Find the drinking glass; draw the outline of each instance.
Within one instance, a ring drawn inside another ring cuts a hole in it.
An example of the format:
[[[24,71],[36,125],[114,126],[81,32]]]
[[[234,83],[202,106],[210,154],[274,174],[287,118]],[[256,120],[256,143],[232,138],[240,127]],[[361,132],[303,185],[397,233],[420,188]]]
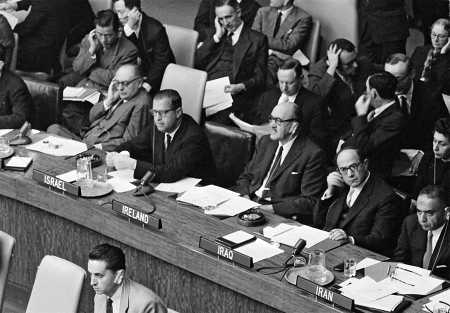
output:
[[[344,276],[348,278],[357,276],[356,275],[356,262],[354,258],[349,258],[344,260]]]

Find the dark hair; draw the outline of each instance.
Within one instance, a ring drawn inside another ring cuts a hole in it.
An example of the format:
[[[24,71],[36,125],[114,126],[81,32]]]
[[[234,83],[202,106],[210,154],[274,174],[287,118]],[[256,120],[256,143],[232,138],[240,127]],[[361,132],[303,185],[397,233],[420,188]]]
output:
[[[338,51],[340,49],[347,51],[348,52],[354,52],[356,49],[355,45],[351,42],[349,40],[342,38],[338,38],[340,39],[335,39],[335,40],[329,43],[328,48],[329,48],[333,45],[335,45]]]
[[[303,73],[302,70],[303,68],[300,62],[297,60],[293,58],[289,58],[284,61],[284,62],[279,68],[279,70],[289,70],[293,69],[294,70],[296,75],[296,79],[299,79],[303,77]]]
[[[89,253],[89,260],[95,260],[102,261],[106,262],[106,269],[111,269],[109,270],[115,271],[125,269],[125,257],[123,251],[119,248],[106,243],[95,246]]]
[[[381,98],[386,99],[395,99],[395,93],[397,86],[397,79],[391,73],[383,71],[385,72],[376,73],[368,77],[368,84],[370,88],[375,88]]]
[[[120,22],[117,15],[111,10],[109,9],[107,10],[103,10],[98,12],[96,17],[94,21],[96,26],[97,25],[101,27],[107,27],[112,26],[114,31],[118,33],[120,26]]]
[[[180,95],[176,90],[170,89],[163,89],[165,90],[161,90],[154,95],[153,101],[165,98],[171,99],[171,103],[172,109],[182,108],[182,100]]]
[[[215,8],[220,7],[227,5],[230,6],[236,11],[240,10],[240,8],[239,3],[235,0],[215,0],[214,2],[214,6]]]
[[[435,125],[434,130],[439,133],[443,135],[450,141],[450,118],[439,118],[435,123]]]
[[[443,187],[439,185],[428,185],[423,188],[420,191],[418,196],[425,195],[429,198],[433,199],[437,199],[441,201],[445,207],[448,203],[449,199],[448,191]]]
[[[2,45],[0,45],[0,61],[5,61],[6,53],[6,48]]]
[[[355,151],[358,156],[360,161],[363,161],[368,158],[367,154],[361,149],[359,147],[355,146],[349,146],[342,147],[340,151],[336,154],[336,162],[337,164],[337,159],[340,154],[345,151],[351,150]]]
[[[135,7],[140,10],[141,8],[141,0],[123,0],[126,8],[131,9]],[[121,0],[113,0],[113,2],[116,2]]]

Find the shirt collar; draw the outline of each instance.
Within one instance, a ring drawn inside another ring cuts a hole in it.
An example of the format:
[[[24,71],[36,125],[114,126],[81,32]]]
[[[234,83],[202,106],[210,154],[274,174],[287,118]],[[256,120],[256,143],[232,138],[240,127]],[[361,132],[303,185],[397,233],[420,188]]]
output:
[[[244,25],[243,21],[237,29],[233,31],[232,40],[232,44],[235,45],[239,39],[241,33]]]
[[[132,29],[128,24],[125,24],[123,28],[125,34],[128,38],[131,34],[135,33],[137,38],[138,36],[139,38],[140,28],[141,30],[141,25],[143,17],[143,16],[142,12],[140,18],[138,22],[138,27],[136,29]]]
[[[370,170],[365,180],[359,185],[355,187],[350,187],[351,190],[355,190],[356,191],[361,192],[368,180],[370,176]]]
[[[168,133],[166,131],[165,135],[170,135],[172,141],[176,133],[180,127],[181,125],[181,121],[179,124],[172,132]]]
[[[392,101],[387,103],[386,103],[379,107],[374,110],[374,118],[378,116],[384,111],[388,108],[393,104],[395,103],[395,100]]]
[[[278,147],[282,146],[283,148],[283,153],[285,153],[289,151],[292,146],[294,142],[297,137],[298,136],[294,136],[294,137],[289,140],[289,141],[284,144],[281,144],[281,142],[278,142]]]
[[[278,9],[280,10],[277,11],[283,15],[283,16],[287,16],[292,10],[294,7],[295,6],[291,6],[291,7],[285,10]]]
[[[114,294],[110,297],[114,304],[115,303],[119,303],[119,302],[121,298],[122,292],[123,284],[122,282],[116,290]]]
[[[445,223],[440,227],[431,231],[434,239],[435,237],[437,241],[437,239],[438,239],[444,227]]]

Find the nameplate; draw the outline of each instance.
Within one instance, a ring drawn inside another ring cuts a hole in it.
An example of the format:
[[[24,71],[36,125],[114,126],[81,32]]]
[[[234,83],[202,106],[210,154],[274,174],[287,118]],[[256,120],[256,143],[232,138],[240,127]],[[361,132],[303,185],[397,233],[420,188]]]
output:
[[[352,311],[354,306],[354,300],[332,291],[326,288],[320,286],[310,281],[299,276],[297,276],[296,284],[299,288],[320,298],[324,300],[347,310]]]
[[[204,238],[205,237],[200,237],[199,243],[199,247],[213,254],[218,256],[223,259],[225,259],[242,266],[248,268],[253,268],[253,259],[248,256],[235,251],[223,245],[217,244],[217,243]]]
[[[32,178],[39,183],[45,186],[47,186],[56,191],[69,194],[79,198],[80,195],[80,187],[74,184],[66,182],[60,179],[36,169],[33,169]]]
[[[162,224],[161,219],[153,216],[141,209],[136,208],[129,205],[113,199],[112,204],[112,209],[120,215],[144,226],[147,225],[153,228],[160,229],[162,228]]]

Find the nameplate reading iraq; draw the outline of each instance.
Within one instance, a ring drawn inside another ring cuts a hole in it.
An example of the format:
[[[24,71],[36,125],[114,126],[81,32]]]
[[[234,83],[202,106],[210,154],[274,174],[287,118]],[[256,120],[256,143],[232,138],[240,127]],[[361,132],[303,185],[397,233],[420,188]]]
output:
[[[218,256],[223,259],[225,259],[242,266],[248,268],[253,268],[253,259],[246,255],[237,252],[223,245],[218,244],[203,237],[200,237],[199,243],[199,247],[213,254]]]
[[[33,170],[32,178],[39,183],[45,186],[47,186],[56,191],[69,194],[74,196],[79,197],[80,193],[80,187],[76,185],[66,182],[58,178],[36,169]]]
[[[112,200],[112,206],[113,210],[122,216],[133,221],[143,225],[148,225],[152,227],[158,229],[162,229],[162,224],[161,219],[153,216],[147,213],[143,209],[138,209],[129,205],[116,200]]]

